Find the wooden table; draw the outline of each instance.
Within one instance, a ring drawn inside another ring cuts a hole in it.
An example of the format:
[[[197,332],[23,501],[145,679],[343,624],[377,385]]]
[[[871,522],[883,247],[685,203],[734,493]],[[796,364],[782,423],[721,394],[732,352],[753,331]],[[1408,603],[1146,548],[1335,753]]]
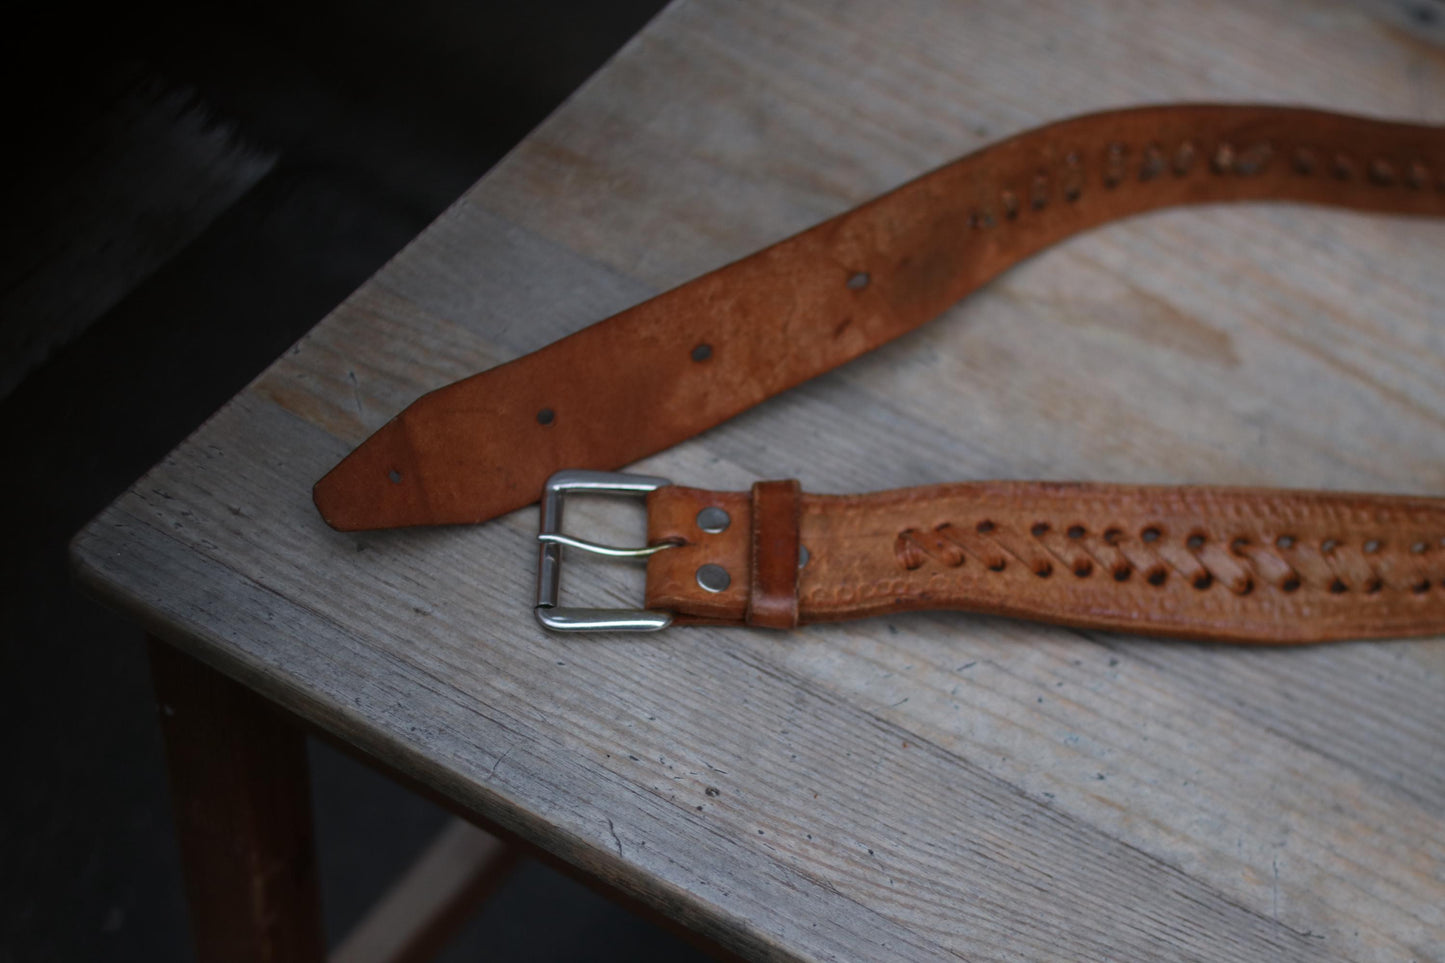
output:
[[[532,620],[535,509],[475,527],[343,535],[325,528],[309,501],[313,481],[419,393],[524,353],[1016,130],[1099,107],[1181,100],[1282,101],[1445,124],[1445,53],[1350,2],[969,3],[686,0],[670,8],[421,236],[79,535],[73,551],[84,580],[174,646],[432,792],[746,956],[859,959],[1439,959],[1445,952],[1445,639],[1268,650],[1134,639],[954,614],[915,615],[793,632],[687,629],[650,636],[549,636]],[[687,484],[743,489],[758,477],[799,477],[808,491],[856,491],[990,477],[1250,484],[1445,494],[1445,225],[1268,205],[1158,213],[1079,237],[1019,268],[919,332],[638,466]],[[640,577],[630,566],[573,562],[563,593],[576,602],[636,604]],[[638,536],[638,516],[576,500],[568,525],[618,543]],[[270,771],[272,755],[235,738],[224,764]]]

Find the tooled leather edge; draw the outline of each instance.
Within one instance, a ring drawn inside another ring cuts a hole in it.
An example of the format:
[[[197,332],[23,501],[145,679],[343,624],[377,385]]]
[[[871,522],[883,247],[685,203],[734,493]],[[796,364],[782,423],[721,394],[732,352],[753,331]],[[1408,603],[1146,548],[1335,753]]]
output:
[[[799,623],[798,583],[800,534],[800,484],[795,480],[757,482],[752,486],[752,512],[750,588],[746,621],[749,625],[781,629],[794,629]]]

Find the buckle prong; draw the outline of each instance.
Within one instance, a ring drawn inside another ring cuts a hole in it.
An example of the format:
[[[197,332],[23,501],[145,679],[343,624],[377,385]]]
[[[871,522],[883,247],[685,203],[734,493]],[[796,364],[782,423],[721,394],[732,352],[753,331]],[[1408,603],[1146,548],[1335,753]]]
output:
[[[652,610],[559,607],[558,600],[563,546],[611,557],[644,558],[677,544],[669,541],[638,548],[614,547],[569,536],[561,532],[564,496],[568,493],[642,496],[671,484],[670,480],[654,476],[584,470],[566,470],[554,474],[547,480],[542,501],[535,615],[543,626],[554,631],[654,631],[665,628],[673,621],[672,613]]]
[[[615,547],[558,533],[547,533],[543,532],[538,535],[539,542],[568,546],[604,556],[622,558],[645,558],[659,551],[678,546],[678,542],[666,541],[638,548]]]

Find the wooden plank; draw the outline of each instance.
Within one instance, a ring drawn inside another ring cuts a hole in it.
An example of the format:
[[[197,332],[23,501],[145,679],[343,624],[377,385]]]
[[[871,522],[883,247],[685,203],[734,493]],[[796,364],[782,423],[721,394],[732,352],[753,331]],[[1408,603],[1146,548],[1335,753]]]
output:
[[[799,3],[777,6],[702,0],[672,6],[436,224],[77,539],[76,562],[96,589],[260,692],[447,797],[746,956],[793,958],[1431,959],[1445,943],[1445,648],[1436,640],[1273,651],[1182,645],[939,613],[809,629],[792,635],[693,628],[650,638],[548,636],[531,619],[533,511],[472,528],[342,535],[326,530],[308,501],[311,482],[418,393],[529,350],[998,137],[1065,114],[1140,101],[1219,99],[1299,103],[1445,123],[1445,56],[1351,3],[1076,4]],[[740,489],[759,477],[799,477],[810,491],[851,491],[993,476],[1255,484],[1430,493],[1445,492],[1445,280],[1441,224],[1272,206],[1165,212],[1093,232],[1021,266],[927,328],[637,467],[687,483]],[[567,598],[627,605],[641,596],[636,569],[601,562],[568,568]],[[637,535],[637,508],[574,502],[568,524],[619,544]]]
[[[330,954],[330,963],[418,963],[433,958],[513,869],[520,854],[501,840],[461,819],[452,818],[426,849]]]
[[[151,640],[150,657],[169,772],[174,816],[185,871],[187,896],[197,958],[205,963],[264,961],[268,963],[301,963],[325,958],[311,819],[309,780],[304,733],[253,692],[163,642]]]

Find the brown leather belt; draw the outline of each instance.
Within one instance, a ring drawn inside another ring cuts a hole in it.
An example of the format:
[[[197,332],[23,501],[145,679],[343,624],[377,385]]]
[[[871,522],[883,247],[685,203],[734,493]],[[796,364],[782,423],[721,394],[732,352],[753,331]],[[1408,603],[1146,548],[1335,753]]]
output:
[[[1281,642],[1428,634],[1445,631],[1445,500],[1296,492],[997,483],[938,486],[858,497],[800,495],[794,482],[763,483],[750,494],[705,493],[638,476],[599,475],[666,448],[918,326],[1020,260],[1073,233],[1135,213],[1180,204],[1251,200],[1297,201],[1396,214],[1445,215],[1445,129],[1288,108],[1188,104],[1114,111],[1059,122],[987,147],[835,218],[513,361],[425,395],[367,440],[315,485],[315,502],[328,523],[341,530],[484,521],[534,501],[545,486],[538,613],[550,627],[656,628],[673,620],[781,626],[920,608],[957,608],[1036,618],[1073,625],[1223,640]],[[569,489],[648,494],[648,612],[613,613],[556,608],[561,545],[600,548],[560,534],[561,498]],[[721,510],[730,520],[722,531],[699,520],[702,509]]]

